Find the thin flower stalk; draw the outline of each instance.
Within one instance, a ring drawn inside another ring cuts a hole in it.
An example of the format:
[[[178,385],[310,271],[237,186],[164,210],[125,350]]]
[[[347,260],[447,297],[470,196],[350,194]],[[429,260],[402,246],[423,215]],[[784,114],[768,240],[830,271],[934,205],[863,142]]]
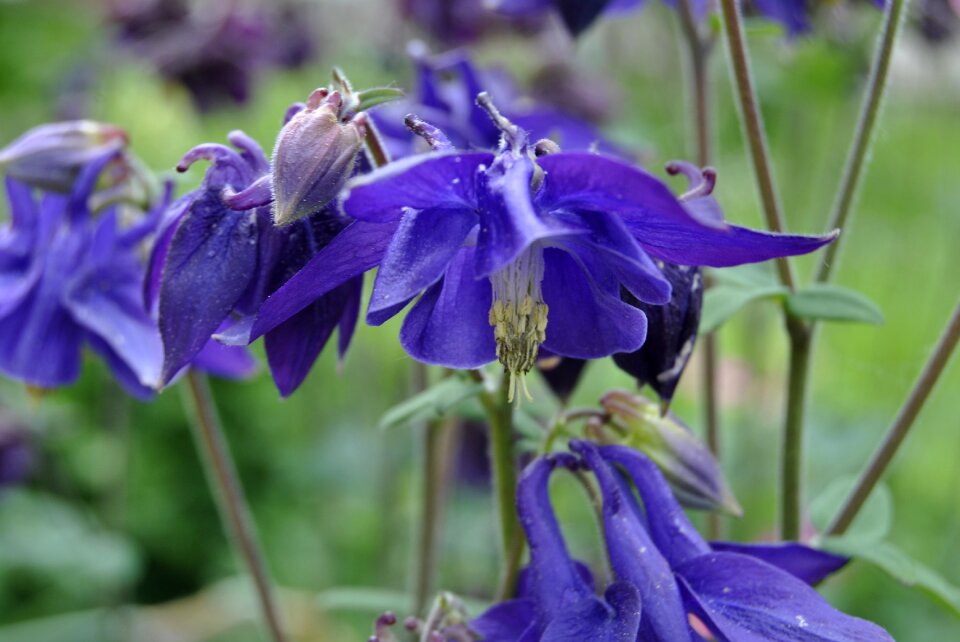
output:
[[[265,558],[258,540],[251,512],[226,441],[213,398],[205,375],[194,370],[187,372],[184,390],[185,402],[192,413],[194,434],[205,472],[224,525],[231,537],[235,550],[245,565],[253,580],[264,620],[272,642],[283,642],[287,640],[285,629]]]
[[[886,13],[855,135],[850,148],[842,180],[828,225],[828,229],[844,228],[848,221],[868,162],[869,153],[888,83],[889,74],[896,43],[906,14],[908,0],[892,0]],[[816,282],[827,282],[835,269],[841,244],[837,242],[827,249],[816,276]]]

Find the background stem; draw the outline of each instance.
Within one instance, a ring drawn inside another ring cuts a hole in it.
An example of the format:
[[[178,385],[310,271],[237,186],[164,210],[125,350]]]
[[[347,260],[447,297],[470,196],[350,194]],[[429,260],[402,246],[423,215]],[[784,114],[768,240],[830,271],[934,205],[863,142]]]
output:
[[[783,233],[785,227],[773,175],[767,141],[751,73],[738,0],[721,0],[721,5],[727,44],[737,95],[742,127],[748,143],[764,215],[769,229],[774,232]],[[779,258],[776,262],[779,277],[783,285],[792,291],[795,287],[795,280],[791,265],[786,258]]]
[[[827,530],[827,535],[842,535],[853,521],[893,458],[905,438],[943,371],[960,338],[960,302],[954,312],[923,370],[879,447],[862,473],[857,483]]]
[[[881,33],[856,131],[848,156],[842,180],[827,228],[831,230],[845,227],[867,163],[869,150],[888,83],[888,76],[895,46],[906,11],[908,0],[892,0],[886,13],[883,29]],[[818,282],[827,282],[836,265],[839,250],[845,234],[825,248],[825,254],[816,276]]]
[[[254,582],[262,613],[271,638],[275,642],[286,642],[285,634],[265,559],[259,545],[249,506],[247,502],[225,439],[212,395],[205,375],[190,368],[186,376],[185,397],[186,404],[192,410],[194,434],[208,482],[220,513],[221,519],[237,552],[244,563]]]
[[[812,333],[809,326],[797,319],[788,316],[787,325],[790,344],[786,402],[782,448],[781,475],[780,536],[784,540],[798,540],[801,534],[803,493],[804,423],[812,348]]]

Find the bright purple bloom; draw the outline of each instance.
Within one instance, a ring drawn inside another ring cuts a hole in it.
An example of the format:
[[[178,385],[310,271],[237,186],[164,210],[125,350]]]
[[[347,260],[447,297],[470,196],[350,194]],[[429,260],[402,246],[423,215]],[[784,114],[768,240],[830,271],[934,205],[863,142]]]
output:
[[[692,265],[728,266],[811,252],[836,238],[837,233],[821,236],[776,235],[704,219],[703,213],[679,201],[658,179],[633,166],[609,156],[579,152],[549,154],[535,158],[524,132],[497,115],[505,132],[505,143],[499,153],[442,151],[405,159],[353,180],[342,199],[343,211],[356,220],[265,302],[254,325],[253,337],[271,330],[320,297],[375,266],[380,266],[367,313],[367,323],[379,326],[423,293],[405,318],[400,341],[409,354],[422,362],[456,368],[475,368],[499,358],[513,378],[527,373],[540,352],[587,360],[639,349],[647,336],[644,312],[622,301],[621,287],[643,302],[656,305],[669,302],[672,288],[653,260]]]
[[[183,367],[197,357],[212,336],[232,345],[248,344],[250,324],[264,298],[276,290],[343,229],[347,221],[325,209],[282,228],[274,227],[271,211],[270,166],[260,146],[240,131],[227,137],[239,151],[223,145],[205,144],[190,150],[177,166],[182,172],[199,159],[212,161],[200,187],[172,205],[154,248],[147,288],[148,299],[159,298],[159,322],[164,351],[162,382],[167,383]],[[339,351],[345,353],[357,316],[361,284],[360,278],[345,279],[270,329],[265,338],[267,358],[275,383],[284,397],[298,388],[335,328],[340,327]]]
[[[580,454],[600,485],[604,507],[604,529],[610,563],[618,580],[631,583],[640,590],[644,616],[641,622],[641,639],[690,642],[691,637],[686,628],[686,612],[694,613],[719,640],[745,642],[788,640],[799,642],[876,642],[893,640],[883,629],[869,622],[841,613],[830,606],[802,579],[821,579],[826,569],[836,569],[836,557],[793,544],[775,550],[768,547],[713,548],[698,535],[684,514],[657,467],[641,453],[621,446],[597,447],[586,442],[572,442],[571,449]],[[644,506],[639,505],[626,480],[636,488]]]
[[[570,557],[550,502],[548,485],[551,474],[558,464],[577,466],[569,454],[537,458],[526,468],[519,482],[517,500],[519,516],[530,547],[530,564],[519,576],[517,598],[495,605],[471,623],[471,627],[487,642],[636,642],[641,622],[649,616],[646,605],[641,603],[637,588],[628,582],[618,581],[610,585],[601,598],[596,595],[591,574],[587,568]],[[669,581],[669,568],[665,572]]]
[[[137,254],[137,246],[152,230],[151,217],[125,230],[120,226],[117,209],[112,206],[94,216],[89,203],[98,177],[116,155],[114,150],[84,166],[69,196],[46,192],[38,201],[30,187],[8,177],[6,184],[13,219],[0,233],[0,372],[37,387],[50,388],[71,384],[80,374],[82,348],[86,343],[104,358],[121,384],[133,395],[147,398],[160,380],[161,347],[156,328],[141,300],[143,269]]]
[[[386,138],[393,158],[400,158],[423,151],[422,142],[403,125],[405,115],[413,114],[443,131],[455,148],[492,150],[499,144],[501,132],[475,100],[485,90],[513,123],[529,132],[531,140],[550,138],[568,150],[597,148],[603,151],[620,154],[620,150],[608,142],[595,126],[557,107],[534,103],[521,96],[513,80],[504,72],[491,69],[478,69],[461,50],[432,56],[414,46],[412,55],[416,73],[415,85],[409,99],[387,104],[370,113],[380,132]]]

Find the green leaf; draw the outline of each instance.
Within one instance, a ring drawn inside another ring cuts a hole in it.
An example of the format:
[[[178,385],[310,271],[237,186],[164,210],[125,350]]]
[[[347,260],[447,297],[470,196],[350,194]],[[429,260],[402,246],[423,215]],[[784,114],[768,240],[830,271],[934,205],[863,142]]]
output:
[[[751,302],[759,299],[780,297],[787,293],[786,289],[778,285],[771,285],[721,284],[710,288],[705,292],[699,330],[700,334],[706,334],[719,327],[742,308]]]
[[[404,92],[400,89],[389,87],[379,87],[368,89],[358,92],[357,97],[358,101],[356,111],[364,111],[378,105],[388,102],[398,100],[404,97]]]
[[[884,322],[884,318],[878,306],[863,294],[844,287],[828,284],[815,284],[787,296],[786,302],[787,311],[793,316],[808,319],[832,321],[859,322],[879,325]]]
[[[382,429],[386,429],[414,423],[424,422],[444,416],[454,407],[463,401],[480,393],[483,389],[483,384],[454,376],[446,378],[407,400],[389,409],[381,418],[378,425]]]
[[[939,602],[956,616],[960,617],[960,588],[953,584],[933,570],[913,559],[893,544],[886,542],[865,543],[861,537],[846,535],[841,537],[827,538],[820,542],[820,547],[831,552],[851,557],[871,564],[907,586],[917,588]]]
[[[889,489],[881,484],[876,487],[858,514],[845,536],[854,538],[866,544],[880,542],[890,530],[893,514],[893,503]],[[845,476],[835,480],[811,502],[809,509],[811,521],[818,531],[825,532],[857,481],[855,476]]]

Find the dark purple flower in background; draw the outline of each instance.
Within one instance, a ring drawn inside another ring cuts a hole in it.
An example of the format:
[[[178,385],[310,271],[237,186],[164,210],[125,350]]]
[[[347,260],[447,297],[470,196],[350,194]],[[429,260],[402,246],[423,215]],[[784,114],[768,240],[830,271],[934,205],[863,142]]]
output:
[[[587,442],[571,442],[571,448],[581,456],[598,481],[603,499],[604,532],[610,564],[618,581],[631,583],[639,589],[643,607],[640,639],[690,641],[686,613],[693,613],[718,639],[751,642],[790,640],[798,642],[878,642],[892,639],[883,629],[869,622],[838,612],[819,596],[805,581],[819,581],[842,565],[844,559],[795,544],[771,547],[740,545],[711,547],[692,527],[657,467],[640,453],[622,446],[597,447]],[[621,469],[640,495],[641,505],[620,473]]]
[[[107,362],[116,378],[130,393],[141,398],[149,396],[159,382],[161,355],[159,336],[140,296],[144,270],[137,253],[138,245],[152,230],[152,217],[123,230],[116,205],[94,215],[90,203],[98,177],[119,152],[111,151],[84,166],[69,196],[46,192],[38,199],[29,186],[9,177],[5,183],[11,211],[11,223],[0,231],[0,372],[40,388],[52,388],[70,384],[79,377],[83,345],[89,345]]]
[[[960,1],[954,0],[921,0],[917,8],[916,27],[927,42],[935,45],[947,42],[952,39],[960,28]]]
[[[688,265],[728,266],[811,252],[836,238],[837,233],[821,236],[775,235],[708,220],[700,210],[678,200],[658,179],[616,158],[583,152],[555,153],[535,158],[525,132],[502,118],[485,97],[480,97],[504,132],[504,143],[499,153],[442,151],[409,158],[354,179],[342,199],[344,213],[356,220],[264,303],[254,324],[253,337],[271,330],[322,296],[375,266],[380,266],[367,312],[367,323],[379,326],[421,295],[404,320],[400,341],[409,354],[422,362],[456,368],[476,368],[498,358],[516,383],[531,369],[540,353],[589,359],[638,350],[647,336],[644,312],[620,300],[621,287],[646,304],[663,305],[671,299],[671,285],[654,263],[655,259]]]
[[[220,144],[201,145],[188,152],[177,167],[181,172],[200,159],[212,161],[200,187],[173,204],[166,214],[166,222],[154,248],[147,287],[148,300],[158,300],[160,329],[164,351],[162,382],[166,383],[199,353],[213,335],[229,345],[248,344],[250,324],[264,298],[276,290],[343,229],[347,221],[329,210],[318,207],[314,214],[281,228],[273,224],[270,165],[260,146],[240,131],[227,137],[239,151]],[[265,339],[267,358],[275,383],[284,397],[299,386],[335,328],[339,328],[339,351],[343,356],[355,326],[362,279],[356,278],[344,281],[270,330]]]
[[[453,51],[439,55],[428,55],[421,45],[414,43],[411,47],[416,74],[413,90],[409,98],[380,107],[371,114],[379,130],[387,140],[394,158],[401,158],[424,150],[423,142],[403,126],[404,117],[411,113],[439,128],[456,148],[491,150],[499,144],[501,132],[476,102],[476,97],[482,92],[487,92],[511,121],[529,132],[532,140],[550,138],[567,150],[595,148],[620,155],[622,151],[607,141],[596,127],[562,108],[539,104],[521,96],[512,78],[504,72],[491,69],[478,69],[462,51]]]
[[[596,595],[591,574],[587,568],[570,557],[550,501],[548,483],[556,465],[576,465],[568,454],[537,458],[526,468],[518,484],[517,508],[530,549],[530,562],[521,574],[515,598],[495,605],[471,623],[471,628],[481,635],[484,642],[572,642],[576,641],[605,642],[634,642],[638,639],[638,631],[642,621],[649,617],[646,603],[642,603],[637,588],[630,583],[618,581],[607,587],[602,598]],[[669,577],[669,567],[664,571]]]
[[[487,6],[487,0],[398,0],[399,9],[402,16],[430,35],[432,39],[446,46],[456,46],[466,44],[499,31],[516,30],[528,32],[536,31],[542,27],[543,21],[536,16],[527,16],[511,19],[492,12]]]
[[[17,485],[27,478],[33,468],[35,459],[34,449],[27,429],[13,421],[5,415],[0,412],[0,494],[6,488]]]
[[[312,57],[314,49],[311,18],[303,4],[280,3],[273,5],[266,3],[212,2],[192,3],[181,0],[111,0],[107,17],[117,28],[120,44],[150,63],[161,76],[184,85],[200,109],[207,110],[226,102],[244,102],[250,97],[259,70],[271,67],[300,67]]]
[[[579,36],[591,26],[602,15],[613,16],[640,8],[646,4],[646,0],[492,0],[490,5],[493,10],[508,16],[521,16],[541,14],[550,11],[556,12],[571,35]],[[706,14],[709,0],[691,0],[695,15],[702,16]],[[663,0],[665,4],[676,8],[678,0]]]

